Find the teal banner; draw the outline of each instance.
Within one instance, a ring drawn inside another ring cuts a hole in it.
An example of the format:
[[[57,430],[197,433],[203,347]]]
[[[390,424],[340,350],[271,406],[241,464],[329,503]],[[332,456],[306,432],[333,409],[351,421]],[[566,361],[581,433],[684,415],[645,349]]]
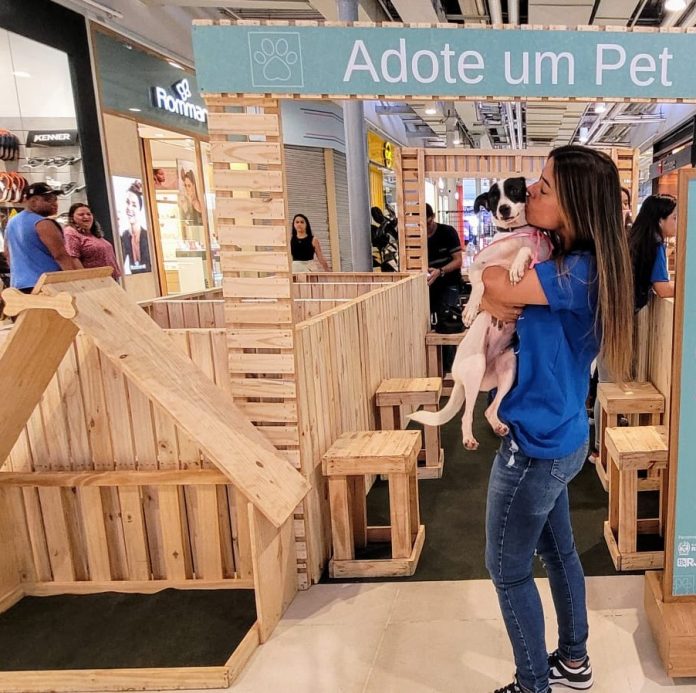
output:
[[[693,499],[696,486],[696,466],[695,461],[696,445],[696,391],[693,387],[696,382],[696,293],[693,289],[696,285],[696,180],[690,180],[688,188],[687,230],[679,236],[679,242],[686,244],[686,259],[684,276],[677,279],[685,288],[684,295],[683,330],[680,384],[678,447],[678,462],[676,488],[673,578],[673,595],[696,595],[696,504]]]
[[[696,99],[696,74],[693,67],[696,35],[681,33],[497,29],[435,28],[232,25],[193,26],[193,41],[198,82],[202,92],[353,95],[402,95],[524,97],[615,97]]]

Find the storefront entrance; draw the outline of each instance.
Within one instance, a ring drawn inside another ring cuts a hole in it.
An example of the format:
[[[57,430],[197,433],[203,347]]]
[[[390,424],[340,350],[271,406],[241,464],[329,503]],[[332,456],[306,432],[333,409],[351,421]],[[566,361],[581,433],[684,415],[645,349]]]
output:
[[[141,138],[146,169],[150,174],[147,181],[147,201],[153,225],[153,233],[161,291],[163,295],[201,291],[220,283],[219,248],[216,237],[211,231],[212,214],[206,205],[204,160],[207,161],[208,144],[173,132],[146,125],[138,125],[138,133]]]

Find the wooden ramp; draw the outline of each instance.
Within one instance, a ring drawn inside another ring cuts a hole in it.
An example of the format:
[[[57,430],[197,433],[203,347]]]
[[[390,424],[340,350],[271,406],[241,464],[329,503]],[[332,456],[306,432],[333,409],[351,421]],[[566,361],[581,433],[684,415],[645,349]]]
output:
[[[6,458],[79,329],[92,339],[101,351],[149,398],[162,407],[252,504],[277,528],[284,523],[309,490],[307,482],[235,405],[232,397],[218,387],[189,359],[173,346],[169,338],[126,294],[110,277],[108,268],[44,274],[31,296],[11,290],[4,291],[8,311],[19,312],[19,319],[0,351],[0,366],[4,396],[0,401],[0,460]],[[31,356],[32,368],[25,367]]]

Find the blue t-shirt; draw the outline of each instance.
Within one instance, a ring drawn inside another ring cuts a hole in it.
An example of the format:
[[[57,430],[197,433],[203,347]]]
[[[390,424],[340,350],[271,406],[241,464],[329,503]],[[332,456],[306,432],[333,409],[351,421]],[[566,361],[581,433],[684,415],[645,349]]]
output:
[[[585,406],[589,386],[591,362],[598,354],[600,343],[596,325],[597,301],[597,278],[595,257],[586,251],[565,256],[560,273],[556,259],[536,265],[536,271],[548,302],[548,306],[527,305],[517,323],[518,346],[516,383],[501,403],[499,416],[510,428],[513,439],[526,456],[544,459],[561,458],[579,448],[588,437],[589,425]]]
[[[51,254],[49,250],[41,240],[36,229],[36,224],[47,218],[30,211],[24,210],[8,221],[5,233],[5,241],[9,248],[10,254],[10,270],[11,286],[21,289],[33,288],[42,274],[46,272],[60,271],[60,267]]]
[[[650,283],[661,282],[669,282],[669,275],[667,266],[666,249],[664,244],[660,243],[657,247],[657,251],[650,278]]]

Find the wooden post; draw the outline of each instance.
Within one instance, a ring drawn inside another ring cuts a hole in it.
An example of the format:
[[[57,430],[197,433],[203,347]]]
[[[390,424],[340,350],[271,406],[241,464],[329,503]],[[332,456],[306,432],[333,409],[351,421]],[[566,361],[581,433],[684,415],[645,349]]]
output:
[[[341,272],[341,267],[338,212],[337,209],[334,158],[334,154],[333,150],[325,147],[324,152],[327,198],[328,226],[331,264],[331,268],[333,272]]]
[[[217,226],[221,248],[225,318],[228,340],[231,392],[240,408],[296,468],[300,469],[293,300],[289,231],[279,101],[271,98],[240,99],[233,95],[206,94],[205,98],[209,113],[209,128],[216,195]],[[307,589],[305,532],[300,533],[296,555],[305,557],[298,566],[299,586]],[[305,522],[303,504],[296,510],[295,521],[301,525]]]

